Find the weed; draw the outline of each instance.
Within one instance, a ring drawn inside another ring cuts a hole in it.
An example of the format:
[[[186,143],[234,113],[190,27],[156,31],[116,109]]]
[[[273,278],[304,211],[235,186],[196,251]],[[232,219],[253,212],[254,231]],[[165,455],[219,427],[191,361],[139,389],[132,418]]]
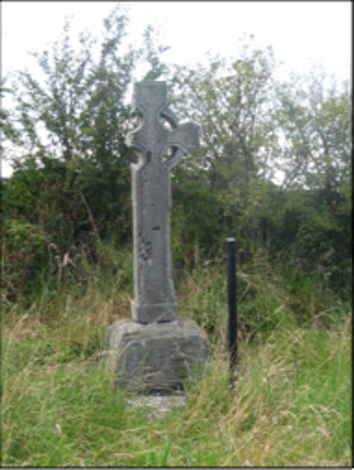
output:
[[[131,275],[116,272],[116,278],[105,277],[104,271],[93,273],[87,278],[87,288],[83,290],[74,285],[65,290],[58,285],[55,292],[46,290],[26,309],[17,303],[4,315],[2,348],[3,362],[2,412],[3,416],[2,454],[4,466],[117,466],[173,466],[203,467],[236,466],[349,466],[351,462],[351,401],[350,396],[351,356],[349,307],[328,291],[311,284],[312,293],[306,288],[295,291],[278,269],[256,258],[252,264],[239,270],[239,342],[240,364],[235,388],[231,389],[227,345],[226,275],[220,263],[199,260],[199,265],[177,278],[176,289],[180,315],[194,319],[207,331],[211,345],[212,357],[204,375],[189,385],[186,406],[151,420],[147,408],[130,409],[124,391],[113,392],[112,380],[101,362],[107,328],[115,319],[130,318]],[[127,266],[133,259],[121,252],[121,264]],[[299,303],[304,310],[299,314]]]

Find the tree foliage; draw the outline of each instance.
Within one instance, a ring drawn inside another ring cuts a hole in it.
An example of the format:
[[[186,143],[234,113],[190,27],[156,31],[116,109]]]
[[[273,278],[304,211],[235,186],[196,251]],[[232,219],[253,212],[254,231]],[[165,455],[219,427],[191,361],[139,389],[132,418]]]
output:
[[[74,43],[69,22],[64,25],[62,36],[52,50],[33,55],[41,71],[41,80],[28,71],[20,71],[2,82],[1,95],[13,94],[15,109],[1,111],[1,127],[6,141],[21,150],[14,160],[14,175],[2,187],[4,204],[3,231],[11,288],[15,292],[15,279],[21,279],[22,287],[31,285],[48,263],[54,246],[61,260],[75,247],[87,245],[93,265],[97,260],[97,248],[112,239],[119,245],[131,240],[130,163],[136,157],[125,147],[124,138],[131,125],[127,93],[131,88],[137,66],[141,67],[143,78],[149,80],[168,78],[171,105],[179,118],[193,120],[200,125],[201,149],[197,155],[185,157],[173,171],[172,182],[173,201],[172,236],[173,253],[176,267],[190,262],[197,247],[212,256],[219,252],[227,236],[236,237],[240,262],[248,262],[260,246],[267,251],[271,259],[287,254],[302,269],[319,273],[339,289],[348,283],[351,256],[351,91],[348,84],[327,83],[328,77],[322,70],[314,70],[310,76],[294,76],[283,82],[275,81],[275,60],[271,49],[254,49],[249,38],[244,38],[242,52],[231,63],[219,56],[210,58],[208,63],[191,67],[165,64],[161,55],[169,48],[160,44],[151,26],[144,31],[144,47],[138,50],[124,44],[129,16],[119,3],[104,22],[104,33],[99,42],[88,33],[81,34],[78,43]],[[11,147],[3,145],[2,152],[9,155]],[[283,184],[279,183],[279,170],[284,175]]]
[[[201,176],[201,184],[205,185],[212,194],[222,213],[224,222],[234,225],[238,238],[248,252],[251,244],[257,242],[259,224],[266,211],[264,193],[268,192],[272,186],[270,182],[272,153],[276,143],[274,126],[271,117],[273,58],[271,50],[255,50],[246,42],[239,58],[228,66],[222,58],[217,57],[211,60],[207,67],[187,70],[180,68],[175,79],[176,88],[183,90],[180,97],[187,106],[192,118],[200,124],[202,145],[199,155],[191,164]]]
[[[2,94],[13,93],[15,106],[11,113],[4,109],[2,113],[2,125],[7,142],[3,150],[8,156],[11,151],[10,143],[18,149],[13,161],[15,171],[11,179],[3,187],[5,213],[4,233],[6,237],[14,236],[14,226],[9,227],[9,220],[14,218],[19,222],[51,232],[47,243],[55,242],[62,258],[74,246],[84,242],[90,246],[90,252],[94,254],[96,241],[108,239],[112,233],[117,241],[122,243],[131,237],[130,163],[134,157],[123,142],[129,125],[129,106],[126,99],[127,90],[132,83],[134,70],[139,60],[144,60],[144,50],[136,50],[123,43],[129,18],[122,5],[118,5],[104,22],[104,32],[99,42],[87,32],[80,34],[78,43],[74,43],[69,21],[65,23],[60,40],[56,42],[51,50],[32,54],[41,72],[38,79],[32,72],[20,70],[10,77],[11,85],[2,87]],[[154,59],[155,47],[161,52],[162,48],[153,39],[153,29],[149,28],[148,33],[150,40],[148,54],[150,59]]]
[[[183,201],[184,213],[179,207],[182,219],[193,215],[186,224],[190,233],[194,225],[207,234],[209,241],[219,246],[223,244],[226,235],[236,236],[241,261],[249,260],[255,250],[263,246],[273,258],[286,251],[297,267],[318,273],[338,288],[348,286],[351,254],[351,138],[351,93],[347,83],[330,82],[330,78],[322,69],[314,69],[309,76],[291,77],[286,83],[274,80],[274,59],[271,49],[261,50],[252,49],[247,41],[240,56],[228,68],[225,59],[217,57],[210,60],[207,66],[196,68],[179,68],[174,79],[174,104],[179,113],[185,116],[189,115],[200,124],[202,147],[198,157],[187,160],[175,173],[175,181],[179,184],[178,201]],[[204,190],[204,202],[198,204],[198,211],[190,209]],[[194,178],[193,189],[185,176],[188,171]],[[274,184],[280,173],[284,175],[283,183]],[[210,215],[215,224],[213,230],[207,222]]]

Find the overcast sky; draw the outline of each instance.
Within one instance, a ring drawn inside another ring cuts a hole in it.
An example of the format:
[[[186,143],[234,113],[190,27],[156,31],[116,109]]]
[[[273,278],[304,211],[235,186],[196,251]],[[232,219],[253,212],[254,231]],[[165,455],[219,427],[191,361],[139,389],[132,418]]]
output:
[[[255,45],[263,48],[272,45],[276,59],[285,63],[279,70],[283,75],[292,70],[303,70],[313,63],[321,63],[332,73],[344,78],[349,78],[351,69],[351,2],[214,2],[125,2],[130,9],[131,24],[128,29],[130,42],[139,41],[145,26],[151,22],[160,33],[160,37],[164,44],[172,46],[170,51],[165,54],[165,61],[177,63],[192,63],[202,59],[207,51],[227,57],[237,57],[238,47],[238,39],[245,33],[255,35]],[[31,51],[42,52],[59,37],[66,16],[71,17],[74,34],[86,28],[96,37],[102,30],[102,20],[107,17],[114,7],[116,2],[100,2],[5,2],[1,3],[2,15],[2,76],[6,76],[11,69],[20,69],[26,67],[31,71],[33,60],[26,52]],[[7,177],[12,173],[7,162],[2,162],[2,174]]]

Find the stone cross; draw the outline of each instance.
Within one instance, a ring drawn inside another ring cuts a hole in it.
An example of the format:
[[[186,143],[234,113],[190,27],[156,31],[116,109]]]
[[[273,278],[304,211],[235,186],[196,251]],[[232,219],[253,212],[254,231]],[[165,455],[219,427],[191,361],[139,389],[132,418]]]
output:
[[[133,104],[131,114],[139,116],[139,126],[127,135],[126,144],[137,151],[139,158],[138,163],[131,165],[132,181],[133,225],[134,277],[135,296],[132,306],[132,319],[140,323],[167,322],[177,320],[177,308],[172,277],[172,269],[170,239],[170,217],[171,205],[170,170],[179,163],[184,154],[191,154],[199,149],[198,125],[191,123],[178,124],[178,120],[167,106],[167,88],[165,82],[143,81],[135,85]],[[169,148],[173,149],[170,157],[163,158]],[[163,118],[170,126],[170,130],[162,124]]]

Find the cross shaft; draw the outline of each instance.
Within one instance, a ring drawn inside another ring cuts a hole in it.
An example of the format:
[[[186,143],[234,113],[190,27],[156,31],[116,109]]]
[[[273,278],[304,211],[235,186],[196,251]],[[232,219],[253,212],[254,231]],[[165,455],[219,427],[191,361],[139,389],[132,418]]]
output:
[[[135,84],[132,112],[140,117],[140,125],[126,136],[126,144],[137,151],[139,158],[138,164],[131,164],[132,182],[133,223],[134,279],[134,301],[132,301],[132,319],[141,323],[164,322],[177,319],[177,307],[173,283],[170,241],[170,215],[171,207],[170,170],[179,163],[184,154],[198,151],[199,145],[198,126],[192,123],[178,124],[178,120],[167,106],[167,88],[165,82],[146,81]],[[172,146],[172,155],[163,162],[163,154]],[[160,122],[161,117],[167,121],[173,130],[166,129]]]

